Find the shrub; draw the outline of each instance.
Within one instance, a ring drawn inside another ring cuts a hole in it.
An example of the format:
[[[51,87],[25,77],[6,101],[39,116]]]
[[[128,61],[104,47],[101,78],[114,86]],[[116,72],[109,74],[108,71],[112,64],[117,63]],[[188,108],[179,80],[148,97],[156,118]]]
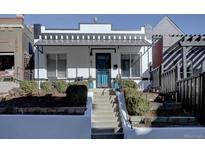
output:
[[[49,82],[42,82],[40,86],[42,90],[43,90],[47,93],[53,92],[52,91],[53,87],[51,83]]]
[[[125,100],[127,108],[129,115],[142,115],[147,112],[149,111],[150,107],[149,105],[149,101],[148,101],[144,98],[142,96],[136,89],[132,88],[125,88],[124,91],[125,96]]]
[[[37,91],[38,87],[37,83],[35,81],[31,81],[25,80],[20,82],[20,87],[25,93],[26,94],[31,94]]]
[[[53,82],[54,89],[55,87],[59,93],[65,93],[68,86],[68,84],[63,80],[57,80]]]
[[[122,88],[136,88],[137,90],[137,86],[136,82],[135,82],[132,80],[121,80],[120,83]]]
[[[87,86],[83,85],[70,85],[67,89],[66,91],[67,97],[70,103],[72,103],[78,106],[85,106],[87,101],[87,90],[88,92]]]
[[[70,85],[85,85],[87,88],[88,84],[88,80],[82,80],[84,81],[79,81],[71,82]]]

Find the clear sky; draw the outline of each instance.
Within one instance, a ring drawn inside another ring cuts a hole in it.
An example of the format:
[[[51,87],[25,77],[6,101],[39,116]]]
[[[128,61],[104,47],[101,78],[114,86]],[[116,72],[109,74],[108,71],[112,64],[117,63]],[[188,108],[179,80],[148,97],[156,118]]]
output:
[[[92,23],[95,16],[96,18],[97,16],[99,24],[100,23],[111,23],[113,29],[137,29],[146,24],[150,24],[153,28],[164,16],[169,16],[181,29],[183,31],[187,34],[205,34],[205,15],[151,15],[93,15],[95,14],[89,15],[84,14],[82,15],[66,15],[62,14],[58,15],[44,15],[39,14],[37,15],[27,15],[29,14],[25,15],[25,24],[30,25],[34,24],[35,23],[39,23],[47,27],[52,28],[78,28],[78,23]],[[16,15],[14,15],[0,15],[0,17],[12,17]]]

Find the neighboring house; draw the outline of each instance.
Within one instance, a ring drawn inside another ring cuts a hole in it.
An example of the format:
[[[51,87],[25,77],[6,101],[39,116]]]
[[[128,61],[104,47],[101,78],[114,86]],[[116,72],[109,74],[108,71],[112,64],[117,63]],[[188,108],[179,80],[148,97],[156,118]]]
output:
[[[173,45],[164,52],[163,61],[162,66],[163,64],[163,70],[166,71],[167,71],[173,68],[178,64],[180,72],[180,78],[182,78],[184,77],[183,73],[186,73],[185,77],[189,77],[189,76],[198,74],[199,73],[204,72],[205,51],[205,36],[203,35],[185,35]],[[183,66],[185,65],[186,69],[184,70]],[[183,64],[184,61],[187,64]],[[174,36],[172,37],[177,37],[175,36]],[[185,54],[184,56],[182,55]]]
[[[87,79],[91,76],[94,80],[93,82],[95,88],[100,88],[111,87],[114,79],[119,75],[124,79],[131,79],[137,82],[141,89],[145,89],[150,85],[149,65],[152,59],[151,54],[151,38],[147,38],[145,26],[138,30],[113,30],[111,24],[87,23],[89,24],[79,24],[79,29],[50,29],[38,24],[34,24],[34,39],[36,48],[35,53],[35,79],[41,82],[42,81],[60,79],[71,81],[75,80],[79,78],[83,79]]]
[[[205,52],[204,39],[204,35],[185,35],[180,29],[170,18],[166,17],[164,17],[157,25],[153,30],[153,41],[154,43],[152,52],[153,54],[153,68],[155,68],[161,65],[162,65],[162,72],[168,71],[169,70],[176,66],[178,62],[182,73],[183,50],[183,47],[187,48],[186,51],[185,59],[187,64],[186,65],[188,73],[186,76],[191,76],[189,75],[194,74],[202,72],[203,61],[205,60]]]
[[[183,37],[184,33],[169,17],[165,16],[153,29],[152,31],[153,37],[153,44],[152,53],[153,63],[152,67],[155,68],[156,68],[161,65],[161,64],[163,61],[163,56],[166,50],[176,43],[178,41]]]
[[[32,79],[34,62],[32,57],[33,53],[33,36],[32,32],[24,23],[24,19],[22,15],[17,15],[16,18],[0,18],[0,77],[3,78],[11,77],[18,80],[31,79]]]
[[[205,35],[185,35],[168,17],[164,17],[160,22],[153,30],[153,44],[152,53],[153,57],[152,72],[151,74],[152,78],[152,87],[159,90],[161,85],[162,87],[164,75],[168,76],[172,73],[173,77],[169,76],[170,81],[174,78],[175,82],[173,82],[173,87],[175,87],[177,81],[196,75],[200,73],[205,72]],[[164,88],[169,89],[167,86],[163,86]],[[161,90],[163,89],[161,86]]]

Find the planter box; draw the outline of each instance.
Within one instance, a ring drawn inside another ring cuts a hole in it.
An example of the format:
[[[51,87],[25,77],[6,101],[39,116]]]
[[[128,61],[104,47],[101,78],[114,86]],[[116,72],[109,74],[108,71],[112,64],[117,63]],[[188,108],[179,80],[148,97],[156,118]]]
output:
[[[93,94],[92,92],[88,92],[88,94],[85,114],[81,115],[0,115],[0,138],[3,139],[90,139],[91,137],[91,116],[92,108]],[[64,108],[58,108],[59,111],[63,111],[66,109]],[[57,110],[53,108],[49,108],[50,112],[52,109],[52,111]],[[30,110],[35,110],[38,108],[30,108]],[[72,108],[75,110],[80,110],[82,109]],[[40,110],[43,108],[39,108]]]

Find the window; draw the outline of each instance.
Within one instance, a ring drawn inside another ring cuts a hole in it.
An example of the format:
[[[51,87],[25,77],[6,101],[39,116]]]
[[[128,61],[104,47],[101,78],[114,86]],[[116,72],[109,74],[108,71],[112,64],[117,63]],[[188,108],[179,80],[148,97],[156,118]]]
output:
[[[57,57],[57,63],[58,61],[57,65],[58,77],[61,78],[66,78],[66,55],[64,54],[58,54]]]
[[[122,77],[139,77],[140,75],[140,55],[138,54],[121,54],[121,73]]]
[[[50,78],[56,78],[54,77],[61,78],[66,78],[66,65],[67,67],[66,62],[67,64],[66,58],[66,54],[47,54],[47,77]]]
[[[128,54],[122,54],[121,57],[121,71],[122,77],[130,77],[130,55]]]
[[[47,57],[47,74],[48,78],[56,77],[56,55],[54,54],[48,54]]]
[[[131,63],[132,77],[139,77],[140,75],[140,58],[139,54],[131,54]]]

